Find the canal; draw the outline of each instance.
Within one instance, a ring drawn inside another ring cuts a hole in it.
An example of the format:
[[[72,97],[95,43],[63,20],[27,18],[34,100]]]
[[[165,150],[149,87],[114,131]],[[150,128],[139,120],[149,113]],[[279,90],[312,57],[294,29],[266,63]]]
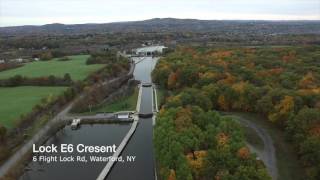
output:
[[[128,179],[133,180],[154,180],[154,162],[152,136],[152,118],[140,118],[136,131],[127,145],[121,154],[124,158],[127,156],[136,156],[135,161],[133,162],[119,162],[115,164],[107,178],[107,180],[124,180]],[[76,155],[85,156],[88,161],[87,163],[79,162],[53,162],[49,163],[37,162],[29,162],[26,166],[26,170],[19,180],[67,180],[71,179],[86,180],[95,180],[106,164],[106,162],[90,162],[90,156],[94,155],[101,156],[109,156],[113,154],[77,154],[79,153],[66,154],[56,153],[57,156],[78,156]],[[75,146],[79,144],[90,145],[95,145],[99,146],[104,145],[111,145],[115,144],[118,146],[130,128],[131,124],[97,124],[95,125],[81,125],[80,130],[72,131],[69,126],[67,126],[58,132],[45,143],[48,145],[54,144],[60,146],[60,144],[73,144]],[[145,57],[143,58],[132,58],[137,63],[134,73],[134,78],[141,81],[143,83],[151,83],[151,73],[157,62],[158,58]],[[142,91],[140,111],[143,113],[152,113],[152,87],[143,87]]]
[[[154,167],[153,144],[152,140],[153,138],[153,131],[152,118],[140,118],[138,126],[135,133],[129,143],[124,150],[122,154],[124,157],[134,155],[132,156],[136,156],[136,160],[134,162],[120,163],[115,164],[110,174],[108,175],[107,180],[154,180]],[[147,57],[146,56],[144,60],[137,64],[136,70],[134,74],[136,79],[140,80],[143,83],[151,83],[151,73],[158,59]],[[144,114],[152,113],[152,87],[143,87],[142,92],[142,97],[141,101],[140,112]],[[139,58],[134,61],[139,62]]]

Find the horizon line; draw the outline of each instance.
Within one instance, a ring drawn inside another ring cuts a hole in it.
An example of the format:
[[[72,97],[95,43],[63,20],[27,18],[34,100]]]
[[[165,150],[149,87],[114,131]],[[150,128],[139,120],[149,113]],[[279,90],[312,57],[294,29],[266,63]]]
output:
[[[187,18],[181,18],[167,17],[165,18],[154,18],[138,20],[128,20],[120,21],[100,22],[94,22],[74,23],[65,23],[55,22],[43,24],[26,24],[16,25],[2,26],[0,23],[0,28],[20,27],[25,26],[35,26],[39,27],[43,26],[56,24],[67,25],[82,25],[97,24],[95,25],[102,24],[108,24],[119,23],[138,22],[151,20],[160,19],[168,19],[185,20],[189,20],[208,21],[257,21],[276,22],[283,22],[288,21],[286,22],[311,21],[320,21],[320,19],[207,19]]]

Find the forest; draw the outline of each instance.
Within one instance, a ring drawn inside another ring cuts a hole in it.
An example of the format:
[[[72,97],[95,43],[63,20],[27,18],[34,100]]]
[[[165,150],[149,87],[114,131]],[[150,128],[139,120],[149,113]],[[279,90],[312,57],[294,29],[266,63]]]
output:
[[[306,45],[302,46],[277,46],[217,48],[199,47],[180,47],[159,61],[152,75],[155,82],[162,88],[166,90],[167,97],[160,110],[155,131],[155,149],[160,176],[164,179],[183,179],[187,177],[191,179],[236,179],[269,179],[262,162],[256,160],[245,145],[243,135],[239,126],[231,119],[221,117],[217,111],[235,111],[256,113],[264,116],[285,133],[288,141],[293,144],[306,175],[306,179],[320,179],[320,55],[320,47],[315,45]]]

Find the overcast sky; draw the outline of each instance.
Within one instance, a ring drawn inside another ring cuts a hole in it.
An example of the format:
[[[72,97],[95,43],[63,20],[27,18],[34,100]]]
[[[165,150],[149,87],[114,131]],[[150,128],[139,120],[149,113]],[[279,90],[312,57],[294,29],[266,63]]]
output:
[[[75,24],[80,23],[100,23],[122,21],[128,21],[149,19],[158,17],[161,18],[167,17],[182,18],[229,20],[249,20],[253,19],[260,20],[320,20],[320,0],[0,0],[0,26],[31,25],[39,25],[53,23]]]

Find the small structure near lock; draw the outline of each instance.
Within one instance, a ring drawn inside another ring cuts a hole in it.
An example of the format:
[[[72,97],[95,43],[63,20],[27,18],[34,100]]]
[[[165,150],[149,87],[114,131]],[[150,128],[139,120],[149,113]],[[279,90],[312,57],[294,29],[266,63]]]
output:
[[[78,119],[73,119],[71,125],[71,129],[74,130],[78,129],[80,125],[81,121],[81,119],[77,118]]]
[[[133,116],[134,112],[132,111],[123,111],[115,113],[115,119],[121,121],[133,121]]]

